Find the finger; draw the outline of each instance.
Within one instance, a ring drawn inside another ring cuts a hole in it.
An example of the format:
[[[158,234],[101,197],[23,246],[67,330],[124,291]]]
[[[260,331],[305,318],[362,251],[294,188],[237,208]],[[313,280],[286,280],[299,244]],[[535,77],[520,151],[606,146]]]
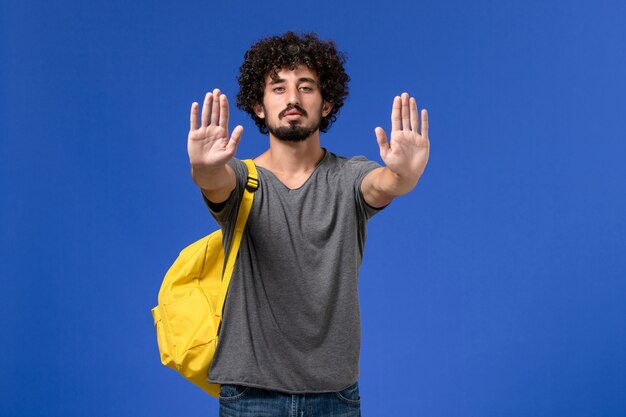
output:
[[[219,126],[222,127],[226,129],[228,128],[229,112],[229,108],[228,101],[226,95],[222,94],[220,97],[220,113]]]
[[[232,135],[227,145],[227,149],[232,152],[234,153],[236,150],[242,136],[243,130],[243,128],[240,124],[233,129]]]
[[[210,121],[211,125],[218,125],[220,112],[220,90],[218,89],[214,89],[213,94],[213,101],[211,111],[211,117]]]
[[[381,156],[385,155],[388,151],[390,147],[389,142],[388,142],[386,133],[383,128],[379,127],[375,128],[375,133],[380,150],[380,152]]]
[[[428,113],[426,109],[422,109],[421,114],[421,133],[422,137],[427,138],[428,138]]]
[[[191,106],[190,117],[190,129],[191,131],[199,129],[198,128],[198,104],[197,102],[193,102]]]
[[[408,131],[411,129],[410,120],[409,101],[409,97],[406,92],[401,94],[401,108],[402,124],[402,128],[404,131]]]
[[[202,113],[202,117],[201,124],[202,122],[202,127],[207,127],[209,123],[209,116],[212,102],[213,98],[211,93],[207,93],[203,104]]]
[[[391,117],[392,131],[399,130],[401,130],[401,99],[399,96],[395,96],[393,101]]]
[[[410,112],[411,130],[416,133],[418,133],[419,121],[419,114],[417,108],[416,100],[412,97],[410,99]]]

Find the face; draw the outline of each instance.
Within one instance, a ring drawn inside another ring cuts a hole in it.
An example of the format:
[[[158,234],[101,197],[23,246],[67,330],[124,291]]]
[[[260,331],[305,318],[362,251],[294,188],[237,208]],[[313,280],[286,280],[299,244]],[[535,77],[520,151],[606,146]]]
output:
[[[276,77],[266,76],[263,103],[255,106],[255,111],[258,117],[264,119],[270,134],[280,140],[293,142],[305,140],[319,129],[321,118],[327,116],[332,108],[332,104],[323,101],[316,74],[306,66],[300,65],[293,70],[285,69],[278,70]]]

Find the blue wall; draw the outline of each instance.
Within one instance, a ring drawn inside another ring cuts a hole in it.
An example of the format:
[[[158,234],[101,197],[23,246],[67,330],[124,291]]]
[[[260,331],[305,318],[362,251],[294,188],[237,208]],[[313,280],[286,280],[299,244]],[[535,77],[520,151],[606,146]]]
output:
[[[243,53],[257,38],[290,30],[317,31],[322,38],[332,38],[347,53],[352,92],[336,124],[323,138],[323,145],[340,155],[362,155],[380,161],[373,129],[380,124],[388,129],[392,96],[408,90],[430,114],[431,160],[415,192],[399,199],[372,220],[360,282],[363,334],[361,389],[365,416],[626,416],[626,117],[626,3],[619,1],[439,1],[270,3],[111,1],[3,1],[0,16],[0,261],[3,376],[0,380],[0,416],[217,416],[217,403],[160,364],[150,313],[163,275],[181,248],[215,228],[190,177],[186,149],[189,105],[217,86],[234,98],[236,77]],[[268,145],[245,114],[233,110],[231,123],[246,127],[237,156],[254,157]]]

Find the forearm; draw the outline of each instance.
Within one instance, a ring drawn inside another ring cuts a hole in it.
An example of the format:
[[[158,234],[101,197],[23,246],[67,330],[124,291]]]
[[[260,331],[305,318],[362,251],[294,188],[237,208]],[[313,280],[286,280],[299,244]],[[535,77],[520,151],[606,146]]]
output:
[[[228,198],[235,187],[236,183],[236,178],[234,170],[227,164],[222,166],[214,167],[208,167],[198,164],[191,164],[191,175],[194,181],[201,189],[208,200],[214,203],[219,203],[224,201]]]
[[[404,175],[397,174],[387,167],[381,167],[369,173],[364,179],[361,188],[365,200],[371,207],[382,207],[390,203],[396,197],[407,193],[414,189],[421,175],[412,173]]]

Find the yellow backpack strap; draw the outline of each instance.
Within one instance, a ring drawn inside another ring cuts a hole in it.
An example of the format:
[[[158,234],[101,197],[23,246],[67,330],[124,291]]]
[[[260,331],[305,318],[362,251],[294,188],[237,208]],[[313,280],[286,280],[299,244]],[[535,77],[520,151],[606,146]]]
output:
[[[215,314],[216,319],[221,319],[224,304],[229,284],[232,274],[247,220],[248,218],[254,197],[254,193],[259,185],[257,169],[253,161],[249,159],[242,161],[246,164],[248,171],[248,175],[247,182],[240,205],[231,243],[228,255],[227,255],[217,307]]]

